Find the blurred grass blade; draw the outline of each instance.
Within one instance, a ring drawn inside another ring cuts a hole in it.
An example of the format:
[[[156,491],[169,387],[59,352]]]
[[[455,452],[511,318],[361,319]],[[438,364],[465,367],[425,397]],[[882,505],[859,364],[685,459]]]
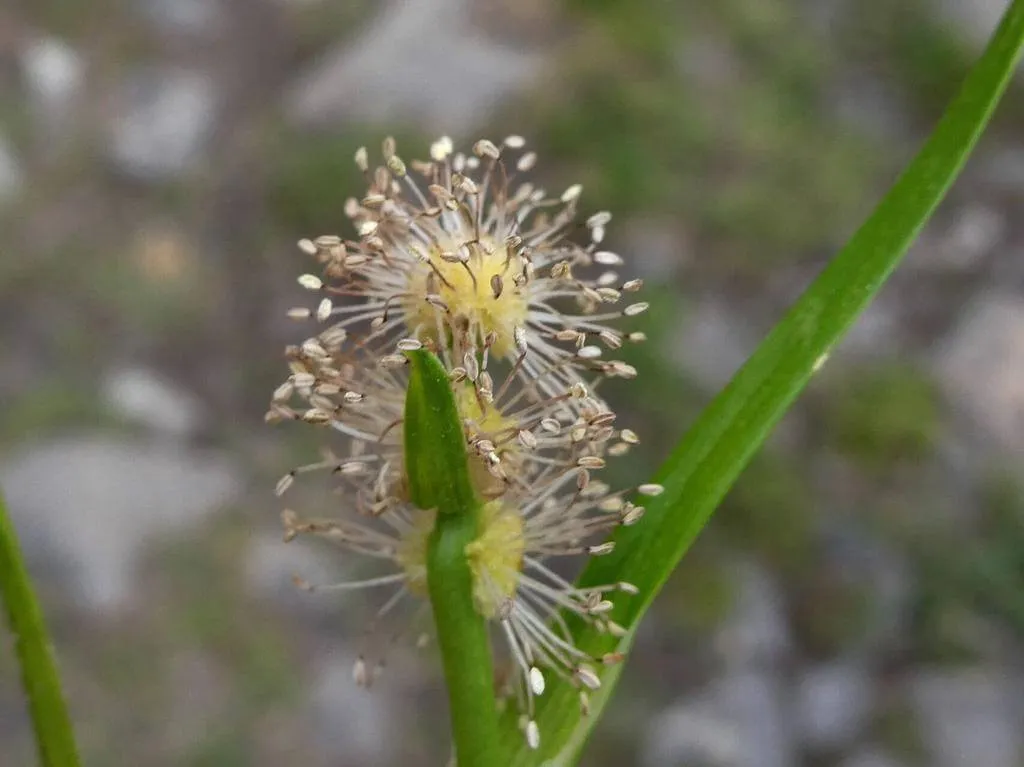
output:
[[[24,563],[14,528],[8,516],[2,495],[0,495],[0,590],[9,627],[12,632],[35,733],[40,762],[43,767],[76,767],[79,763],[73,731],[64,700],[47,630]]]
[[[886,280],[950,186],[982,132],[1014,69],[1024,37],[1024,0],[1015,0],[955,99],[920,152],[865,223],[778,324],[724,390],[711,402],[659,472],[656,480],[666,487],[662,495],[645,503],[648,512],[640,525],[620,529],[614,555],[592,560],[579,580],[583,586],[627,580],[640,588],[639,597],[618,600],[612,617],[631,630],[619,647],[629,646],[636,624],[735,479],[827,355]],[[543,736],[542,751],[530,753],[519,745],[511,715],[503,723],[503,736],[513,765],[573,765],[618,676],[617,672],[604,675],[602,694],[592,701],[591,716],[581,719],[574,690],[566,684],[554,685],[541,701],[537,719]],[[598,654],[614,648],[615,640],[572,622],[579,647]]]
[[[496,758],[499,741],[492,661],[486,620],[477,612],[473,599],[473,579],[465,549],[478,535],[479,504],[473,488],[461,422],[447,373],[438,359],[429,351],[409,351],[410,375],[404,414],[405,461],[411,500],[424,514],[436,509],[435,524],[427,545],[427,582],[449,698],[452,734],[459,767],[489,767],[500,762]]]

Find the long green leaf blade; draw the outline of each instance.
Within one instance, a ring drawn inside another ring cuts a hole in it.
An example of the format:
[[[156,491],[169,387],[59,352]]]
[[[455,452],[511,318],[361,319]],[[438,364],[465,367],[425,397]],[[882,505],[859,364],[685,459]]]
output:
[[[614,555],[592,561],[579,580],[584,586],[625,580],[638,586],[641,594],[631,600],[618,600],[613,617],[631,631],[617,646],[626,649],[641,617],[746,464],[841,337],[882,286],[955,179],[985,127],[1014,70],[1024,39],[1024,0],[1015,0],[958,94],[916,158],[896,182],[867,221],[776,326],[726,388],[707,407],[656,476],[666,492],[645,502],[647,513],[641,524],[620,530]],[[544,737],[539,753],[523,748],[510,716],[503,722],[506,747],[514,753],[509,762],[515,765],[573,765],[619,674],[605,673],[601,694],[592,701],[590,717],[580,717],[574,690],[566,684],[553,685],[540,703],[537,719]],[[574,622],[572,626],[580,647],[597,655],[615,648],[615,640]]]
[[[46,626],[26,569],[13,525],[10,520],[3,499],[0,495],[0,590],[9,627],[13,637],[34,730],[40,762],[43,767],[76,767],[79,763],[72,725],[66,708]]]

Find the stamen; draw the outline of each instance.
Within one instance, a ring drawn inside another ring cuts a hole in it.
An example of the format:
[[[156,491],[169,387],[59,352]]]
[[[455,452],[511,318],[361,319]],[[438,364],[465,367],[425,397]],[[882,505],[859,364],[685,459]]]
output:
[[[581,712],[589,710],[588,692],[601,684],[595,668],[622,660],[617,652],[594,658],[576,648],[565,614],[619,637],[626,630],[608,618],[615,599],[638,593],[628,582],[578,589],[543,562],[551,556],[610,554],[615,545],[598,537],[615,526],[636,524],[645,510],[597,478],[609,456],[621,455],[640,440],[632,430],[618,428],[615,415],[597,393],[605,378],[634,378],[637,371],[625,362],[603,358],[608,351],[645,340],[642,332],[619,329],[618,323],[647,311],[647,302],[622,303],[643,281],[619,277],[624,258],[599,246],[611,217],[604,212],[579,221],[580,184],[553,196],[514,175],[531,170],[537,159],[519,135],[501,141],[479,140],[470,155],[455,151],[452,139],[443,136],[429,147],[429,161],[402,160],[393,137],[382,141],[383,164],[373,169],[365,147],[354,154],[368,187],[343,205],[359,237],[351,241],[331,234],[299,241],[298,247],[318,265],[298,283],[317,295],[312,308],[291,309],[289,317],[320,322],[317,335],[287,349],[290,376],[273,391],[267,419],[329,426],[349,451],[293,470],[279,480],[274,491],[283,495],[301,474],[322,470],[353,505],[331,520],[302,521],[293,510],[282,513],[286,541],[306,532],[326,537],[349,551],[389,563],[390,574],[324,586],[299,583],[309,589],[344,591],[390,586],[394,589],[377,618],[397,608],[405,595],[426,596],[426,549],[434,516],[409,504],[402,429],[410,352],[426,348],[436,354],[453,386],[475,489],[485,503],[479,536],[467,548],[477,610],[500,625],[517,673],[513,689],[523,715],[520,725],[528,745],[538,748],[541,735],[534,714],[534,698],[545,693],[551,672],[579,686]],[[371,667],[360,655],[352,674],[363,687],[373,683],[384,662]],[[655,497],[664,489],[646,482],[635,489],[640,496]]]

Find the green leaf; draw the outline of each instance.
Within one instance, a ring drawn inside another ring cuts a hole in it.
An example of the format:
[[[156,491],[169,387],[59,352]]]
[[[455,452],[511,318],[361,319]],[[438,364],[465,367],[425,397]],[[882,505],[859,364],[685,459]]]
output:
[[[410,370],[404,417],[405,460],[411,500],[425,513],[436,512],[434,528],[428,540],[426,561],[428,587],[448,691],[456,755],[459,767],[488,767],[497,763],[498,732],[492,661],[486,620],[476,610],[473,599],[473,579],[465,547],[477,538],[480,504],[473,489],[461,423],[449,380],[438,358],[428,351],[409,352]]]
[[[648,511],[640,525],[619,529],[615,554],[591,561],[579,580],[582,586],[628,581],[640,588],[638,597],[618,600],[612,617],[630,630],[617,649],[628,648],[638,621],[746,464],[847,329],[876,294],[947,191],[982,132],[1014,70],[1024,38],[1024,0],[1015,0],[984,52],[922,150],[855,235],[776,326],[726,388],[707,407],[656,476],[666,492],[645,502]],[[603,675],[602,694],[592,700],[590,717],[580,717],[576,691],[566,684],[552,685],[539,704],[537,718],[543,738],[539,753],[523,748],[512,716],[503,719],[503,736],[511,765],[573,765],[618,677],[618,671]],[[577,646],[596,655],[615,649],[616,641],[572,620]]]
[[[79,760],[72,727],[65,704],[46,626],[22,557],[14,528],[8,516],[4,502],[0,496],[0,588],[9,627],[13,637],[34,730],[40,762],[44,767],[77,767]]]
[[[449,380],[442,364],[430,351],[407,352],[410,366],[410,380],[406,396],[404,428],[404,448],[410,496],[413,503],[421,509],[436,509],[443,513],[468,513],[479,505],[472,484],[461,422]]]

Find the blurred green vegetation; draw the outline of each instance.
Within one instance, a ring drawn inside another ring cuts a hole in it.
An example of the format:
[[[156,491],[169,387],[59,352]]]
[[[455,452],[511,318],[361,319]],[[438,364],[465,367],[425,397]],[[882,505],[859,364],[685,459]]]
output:
[[[0,439],[12,443],[42,438],[47,435],[85,427],[101,428],[105,427],[118,428],[120,423],[108,415],[105,409],[98,401],[92,382],[69,379],[53,379],[19,395],[0,411]]]
[[[1018,478],[1009,474],[995,473],[985,481],[981,490],[980,519],[974,523],[965,521],[951,528],[933,529],[928,536],[919,536],[911,542],[921,573],[922,591],[917,604],[914,636],[919,656],[946,663],[966,663],[982,657],[991,644],[997,625],[1024,637],[1024,491]]]
[[[981,545],[967,560],[965,592],[974,598],[976,602],[1012,626],[1019,634],[1024,635],[1024,489],[1015,475],[1004,475],[991,478],[984,489]]]
[[[941,405],[935,384],[928,376],[912,366],[896,361],[857,369],[847,369],[834,380],[822,403],[820,418],[824,440],[863,469],[877,472],[923,461],[932,455],[941,435]]]
[[[795,581],[805,577],[814,564],[816,524],[815,503],[808,477],[792,459],[769,450],[755,457],[724,502],[717,516],[715,529],[736,545],[757,552],[768,563]]]
[[[294,637],[289,637],[285,627],[272,620],[266,607],[238,598],[247,591],[244,581],[244,569],[239,567],[247,543],[251,542],[245,519],[235,512],[218,518],[201,537],[205,545],[197,546],[192,538],[176,542],[164,551],[160,570],[173,579],[169,628],[177,634],[173,644],[200,647],[214,654],[230,670],[239,687],[236,692],[239,716],[252,715],[272,704],[297,698],[301,691],[299,675],[295,673]]]
[[[96,25],[102,25],[125,10],[125,0],[99,0],[95,2],[83,3],[78,0],[12,0],[13,10],[21,10],[38,25],[49,32],[67,37],[87,37],[96,31]]]
[[[912,767],[924,767],[929,764],[929,756],[919,722],[909,702],[901,696],[889,694],[883,697],[881,704],[873,713],[870,731],[879,745]]]
[[[885,0],[866,0],[848,8],[839,21],[849,31],[841,37],[840,53],[864,67],[883,66],[902,84],[901,95],[924,119],[933,120],[948,102],[972,63],[973,54],[963,42],[955,38],[946,22],[936,13],[931,0],[906,0],[896,3]]]
[[[876,595],[869,584],[846,577],[832,569],[826,559],[820,556],[808,570],[813,574],[806,580],[790,585],[793,603],[791,618],[798,643],[808,656],[825,659],[857,650],[862,647],[874,615]]]
[[[372,20],[376,9],[373,0],[347,0],[343,2],[318,2],[294,4],[287,16],[290,27],[290,37],[294,41],[293,60],[306,61],[319,55],[325,47],[356,38]]]
[[[885,146],[851,131],[828,112],[823,86],[834,59],[828,47],[799,32],[796,18],[785,3],[716,2],[606,2],[571,4],[591,26],[566,56],[550,92],[534,98],[534,132],[545,156],[557,158],[587,188],[587,204],[621,213],[671,213],[693,228],[701,241],[715,242],[716,258],[703,270],[756,273],[807,257],[850,225],[863,204],[864,192],[877,184],[888,157]]]

